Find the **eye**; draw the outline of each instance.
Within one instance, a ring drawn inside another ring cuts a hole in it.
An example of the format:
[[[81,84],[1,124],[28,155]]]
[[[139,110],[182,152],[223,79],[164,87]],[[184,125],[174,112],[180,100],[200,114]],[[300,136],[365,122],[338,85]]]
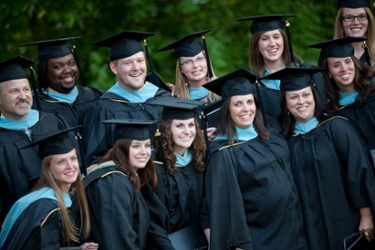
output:
[[[190,127],[194,127],[196,125],[194,123],[190,123],[189,126]]]
[[[65,159],[61,159],[63,160],[58,161],[59,166],[60,165],[64,163],[65,163]]]
[[[198,62],[202,62],[205,58],[203,57],[199,57],[195,60]]]
[[[130,66],[131,64],[131,62],[129,61],[125,61],[123,64],[126,66]]]
[[[241,102],[237,102],[233,105],[236,107],[240,107],[241,106]]]
[[[182,126],[182,124],[177,124],[176,126],[177,128],[181,128]]]
[[[255,102],[251,99],[246,102],[251,105]]]
[[[140,63],[144,62],[144,60],[142,59],[138,59],[137,62]]]
[[[146,148],[150,148],[151,146],[151,144],[149,143],[145,145]]]
[[[61,65],[56,65],[52,68],[56,69],[60,69],[61,67]]]
[[[130,146],[135,149],[139,148],[139,145],[137,144],[133,144],[135,145]]]
[[[261,40],[264,41],[268,40],[268,37],[262,37]]]
[[[311,95],[308,93],[306,93],[302,96],[307,97]]]

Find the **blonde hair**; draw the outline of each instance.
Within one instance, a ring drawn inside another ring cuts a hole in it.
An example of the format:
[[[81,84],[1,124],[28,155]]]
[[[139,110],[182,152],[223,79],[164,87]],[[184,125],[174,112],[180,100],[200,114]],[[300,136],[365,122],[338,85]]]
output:
[[[46,157],[42,161],[42,172],[40,177],[37,182],[33,191],[38,190],[45,187],[50,187],[54,192],[57,198],[58,206],[61,214],[65,240],[68,245],[72,241],[79,243],[80,242],[79,235],[86,239],[89,235],[90,229],[90,222],[89,213],[86,195],[82,181],[82,177],[80,171],[76,181],[72,186],[74,186],[78,201],[79,205],[79,210],[81,221],[80,225],[82,225],[81,229],[76,228],[71,222],[69,216],[67,208],[66,208],[62,192],[63,192],[58,183],[54,178],[50,169],[51,160],[55,156],[51,155]],[[74,149],[76,153],[77,154],[76,150]]]
[[[181,72],[181,66],[180,64],[181,62],[179,57],[176,63],[176,78],[175,85],[179,91],[181,98],[186,99],[190,99],[190,95],[189,84],[188,80],[185,75]],[[221,99],[221,97],[217,95],[210,91],[209,90],[208,95],[209,100],[213,102]],[[209,71],[207,70],[207,77],[206,75],[207,82],[211,81],[217,78],[217,77],[214,72],[211,62],[210,61],[210,65],[213,75],[210,79],[208,73]],[[206,55],[204,51],[202,51],[204,56],[206,57]]]
[[[368,22],[367,30],[366,34],[368,39],[366,43],[371,62],[371,66],[375,64],[375,21],[370,9],[366,7],[364,7],[364,9],[367,15],[368,19],[367,18]],[[346,36],[343,26],[342,15],[343,17],[343,8],[340,8],[337,13],[335,21],[334,30],[334,39],[342,38]]]

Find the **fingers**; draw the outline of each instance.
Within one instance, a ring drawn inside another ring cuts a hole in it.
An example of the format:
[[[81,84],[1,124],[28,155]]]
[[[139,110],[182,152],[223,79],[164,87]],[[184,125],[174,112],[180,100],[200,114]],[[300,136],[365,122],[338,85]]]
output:
[[[371,230],[369,231],[363,232],[364,236],[365,236],[367,241],[370,242],[371,242],[372,238],[373,240],[374,234],[373,230]]]

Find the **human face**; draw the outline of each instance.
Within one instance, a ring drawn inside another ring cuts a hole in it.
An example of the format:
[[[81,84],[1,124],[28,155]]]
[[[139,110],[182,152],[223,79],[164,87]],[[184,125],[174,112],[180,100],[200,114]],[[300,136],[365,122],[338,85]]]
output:
[[[297,122],[304,123],[308,122],[314,115],[315,109],[315,102],[311,87],[307,87],[297,91],[287,91],[285,96],[287,108],[289,111],[293,116]]]
[[[230,117],[234,123],[236,127],[242,128],[246,128],[250,127],[253,123],[255,118],[256,112],[256,106],[253,94],[249,94],[247,95],[242,95],[232,96],[230,102],[229,110],[230,114]]]
[[[76,82],[79,78],[79,74],[78,67],[75,60],[73,55],[70,54],[63,57],[49,59],[47,62],[48,87],[57,92],[67,94],[74,88]]]
[[[129,158],[131,166],[135,169],[135,170],[144,168],[149,160],[150,160],[151,154],[151,144],[150,139],[149,139],[141,141],[137,140],[133,140],[131,143],[129,150]]]
[[[358,21],[358,18],[356,18],[351,22],[347,22],[343,20],[342,19],[342,23],[346,36],[355,37],[367,37],[368,19],[362,21]],[[365,15],[367,16],[366,12],[364,8],[358,8],[354,9],[350,8],[343,8],[343,17],[350,15],[353,16],[358,16]]]
[[[354,63],[351,57],[348,57],[344,58],[327,58],[329,74],[333,79],[337,85],[341,92],[352,92],[354,91],[354,87],[355,67]]]
[[[27,79],[18,79],[16,80],[11,80],[0,83],[0,107],[1,113],[5,118],[13,120],[22,120],[26,118],[30,111],[33,102],[31,90]]]
[[[190,148],[195,138],[196,134],[196,130],[194,118],[189,118],[191,119],[183,120],[173,119],[171,126],[171,130],[173,139],[173,144],[174,152],[182,156],[183,156],[186,151],[187,148]]]
[[[284,43],[283,38],[279,30],[271,30],[273,31],[268,31],[263,33],[258,41],[258,49],[263,58],[265,63],[267,64],[271,64],[283,62],[282,54],[283,54],[284,47]]]
[[[114,61],[110,63],[110,67],[113,73],[117,76],[118,82],[122,88],[130,92],[139,92],[144,87],[147,71],[147,65],[146,67],[145,57],[143,52],[139,52],[129,57],[124,58]]]
[[[76,182],[79,172],[79,165],[77,157],[76,150],[75,149],[65,154],[61,154],[53,155],[50,164],[50,170],[55,180],[59,186],[64,192],[68,193],[72,183]]]
[[[207,68],[207,62],[203,52],[200,52],[200,53],[193,57],[180,57],[180,62],[181,72],[185,75],[188,80],[190,86],[193,87],[197,87],[195,88],[201,87],[205,82],[206,84]]]

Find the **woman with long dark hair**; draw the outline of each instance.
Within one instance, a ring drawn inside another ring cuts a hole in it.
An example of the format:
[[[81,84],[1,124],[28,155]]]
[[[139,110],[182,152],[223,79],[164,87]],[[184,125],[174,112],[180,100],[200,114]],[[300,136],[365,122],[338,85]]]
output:
[[[289,148],[284,138],[279,132],[280,128],[273,122],[265,123],[256,94],[255,75],[243,69],[240,69],[203,86],[222,96],[223,102],[217,121],[217,132],[218,136],[211,145],[212,152],[207,161],[206,184],[206,202],[209,219],[203,219],[202,223],[210,239],[210,249],[307,249],[307,244],[305,239],[301,209],[291,170]]]
[[[374,224],[373,219],[375,190],[374,173],[363,146],[356,131],[345,118],[337,116],[331,117],[316,93],[311,75],[317,72],[315,70],[288,68],[266,77],[272,79],[280,79],[282,92],[281,105],[284,121],[284,134],[287,138],[291,155],[292,168],[302,206],[308,242],[310,249],[325,250],[344,249],[343,239],[357,232],[363,234],[370,242],[374,236]],[[374,249],[369,244],[362,249]]]

